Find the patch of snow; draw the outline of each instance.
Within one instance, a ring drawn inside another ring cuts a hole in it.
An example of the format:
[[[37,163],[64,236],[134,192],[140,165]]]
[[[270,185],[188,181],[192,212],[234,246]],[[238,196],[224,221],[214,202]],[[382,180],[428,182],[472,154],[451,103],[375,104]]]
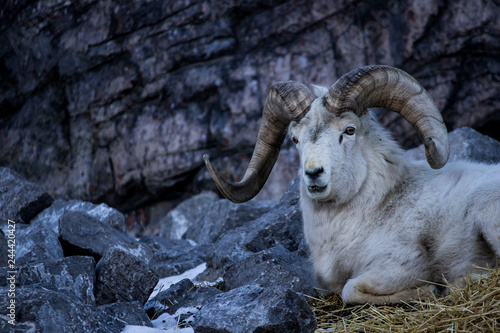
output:
[[[156,296],[160,291],[168,289],[171,285],[176,283],[186,278],[192,280],[193,282],[197,275],[201,274],[206,268],[206,262],[196,267],[187,271],[182,274],[168,277],[160,279],[150,296],[148,300],[150,300]]]
[[[176,210],[172,210],[170,213],[173,220],[173,232],[171,232],[171,238],[176,239],[182,239],[183,234],[186,232],[190,224],[186,217],[185,218],[184,214]]]
[[[127,325],[121,333],[194,333],[194,330],[191,328],[180,328],[176,327],[169,329],[164,330],[166,329],[153,328],[145,326],[143,326]]]
[[[190,245],[194,246],[198,245],[196,241],[195,243],[195,241],[191,239],[187,239],[187,241],[188,241]]]
[[[176,326],[179,324],[179,316],[186,314],[192,315],[183,321],[189,323],[194,319],[192,314],[196,314],[200,310],[196,307],[185,307],[179,309],[172,315],[165,313],[162,314],[157,318],[151,321],[154,327],[160,329],[164,329],[171,330],[176,329],[180,330],[186,328],[180,328]]]
[[[197,282],[197,286],[204,287],[216,287],[224,282],[224,281],[223,277],[219,277],[213,282],[206,281],[202,281],[198,283]]]

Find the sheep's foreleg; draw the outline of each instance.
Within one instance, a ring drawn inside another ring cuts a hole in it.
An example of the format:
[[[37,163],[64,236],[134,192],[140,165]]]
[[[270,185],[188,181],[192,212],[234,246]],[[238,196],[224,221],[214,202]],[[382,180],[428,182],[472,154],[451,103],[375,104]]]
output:
[[[342,299],[347,304],[363,304],[367,303],[376,304],[387,304],[400,303],[404,301],[419,299],[419,298],[426,297],[435,292],[435,286],[429,284],[392,293],[384,293],[383,287],[378,284],[370,284],[365,278],[362,282],[359,278],[348,280],[342,291]],[[378,287],[371,287],[375,285]]]

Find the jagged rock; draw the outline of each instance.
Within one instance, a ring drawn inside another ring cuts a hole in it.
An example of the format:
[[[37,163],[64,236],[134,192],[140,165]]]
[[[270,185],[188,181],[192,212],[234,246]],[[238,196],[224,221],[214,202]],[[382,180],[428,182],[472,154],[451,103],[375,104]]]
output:
[[[214,287],[206,286],[194,286],[196,287],[186,294],[184,298],[177,303],[171,306],[167,312],[172,314],[174,316],[181,313],[185,316],[182,320],[186,320],[187,316],[188,315],[192,316],[206,304],[212,301],[215,296],[224,293],[219,289]],[[181,312],[186,310],[184,309],[190,309],[186,312]]]
[[[223,277],[224,281],[224,290],[228,291],[246,285],[257,284],[263,287],[282,286],[310,296],[316,296],[317,292],[314,288],[317,285],[314,280],[310,263],[304,258],[292,253],[280,245],[251,255],[242,260],[235,263],[228,267]]]
[[[500,143],[490,137],[481,134],[475,130],[469,127],[463,127],[455,130],[449,133],[450,153],[449,162],[460,160],[465,160],[488,163],[500,163]],[[405,156],[410,159],[421,160],[426,160],[424,144],[418,147],[405,152]]]
[[[136,301],[129,302],[119,302],[111,304],[101,305],[97,309],[115,318],[117,318],[125,322],[129,325],[134,325],[151,327],[153,326],[149,318],[145,312],[141,303]]]
[[[205,257],[212,249],[212,245],[206,244],[201,244],[199,245],[191,246],[187,248],[179,249],[173,249],[159,253],[155,253],[152,258],[149,266],[156,271],[159,276],[164,277],[181,274],[188,270],[196,267],[205,262]]]
[[[270,210],[277,204],[273,201],[251,201],[246,203],[240,204],[233,203],[225,199],[216,202],[206,207],[203,215],[189,227],[183,237],[188,239],[192,239],[198,243],[214,243],[225,231],[241,226],[245,225],[249,222],[254,220]]]
[[[206,273],[209,278],[213,278],[222,275],[224,271],[228,266],[245,258],[252,254],[278,245],[282,245],[291,252],[296,251],[300,249],[303,238],[302,222],[301,211],[298,203],[299,197],[298,189],[300,181],[297,176],[287,190],[280,201],[272,210],[244,226],[230,230],[221,236],[219,240],[214,244],[213,250],[208,253],[206,257],[207,265],[210,271]]]
[[[16,321],[23,322],[34,322],[38,332],[85,332],[120,333],[128,323],[132,325],[140,323],[143,325],[149,325],[149,320],[141,307],[136,304],[125,306],[98,307],[90,305],[83,304],[76,298],[72,297],[64,292],[59,292],[47,289],[37,285],[30,285],[16,288],[16,296],[15,300],[16,314]],[[6,297],[1,297],[0,302],[1,309],[5,309],[10,300]],[[6,287],[1,287],[0,292],[3,296],[7,294]],[[131,311],[125,314],[125,310]]]
[[[247,232],[247,228],[241,227],[229,231],[220,238],[214,245],[213,249],[207,253],[206,258],[207,267],[206,271],[201,274],[200,278],[209,281],[214,281],[219,277],[223,275],[226,268],[234,263],[242,260],[254,253],[243,246]]]
[[[152,235],[148,235],[140,238],[139,241],[144,244],[148,246],[152,251],[156,252],[160,252],[171,249],[177,247],[192,247],[196,244],[192,241],[184,239],[173,239]]]
[[[195,320],[192,324],[196,333],[215,332],[246,332],[313,332],[316,328],[316,321],[315,316],[304,297],[289,289],[278,286],[266,288],[256,285],[247,285],[216,296],[203,306],[195,316]]]
[[[205,214],[208,206],[220,198],[214,192],[206,191],[192,197],[179,204],[175,209],[171,210],[161,222],[161,227],[160,236],[171,239],[181,239],[184,234],[192,224]]]
[[[73,212],[69,211],[64,213],[59,220],[59,229],[61,242],[63,245],[65,253],[73,255],[90,255],[95,257],[98,262],[110,247],[119,247],[148,262],[151,255],[147,247],[134,239],[108,225],[101,223],[95,218],[83,212]]]
[[[95,296],[97,304],[107,304],[117,302],[124,302],[137,301],[144,305],[159,280],[157,274],[149,268],[147,264],[128,252],[118,248],[110,248],[96,266]]]
[[[43,210],[52,204],[54,200],[50,194],[43,190],[40,186],[30,182],[22,178],[16,173],[10,169],[1,167],[0,170],[0,220],[3,221],[11,220],[22,223],[28,223],[38,214]]]
[[[244,246],[254,252],[260,251],[280,244],[292,251],[298,251],[303,236],[302,214],[297,200],[293,202],[284,202],[276,209],[271,211],[267,214],[263,215],[260,219],[258,227],[251,229],[244,244]]]
[[[15,255],[16,257],[16,265],[21,265],[32,262],[41,261],[47,259],[57,259],[63,257],[63,249],[56,234],[52,230],[39,226],[31,226],[20,229],[20,225],[16,225],[15,237],[16,249]]]
[[[35,217],[31,222],[32,225],[40,224],[51,229],[59,235],[59,219],[66,211],[77,211],[84,212],[100,221],[109,225],[121,232],[125,233],[127,232],[124,215],[117,210],[105,204],[95,204],[78,200],[71,200],[67,201],[59,199],[56,199],[51,206],[47,208]]]
[[[16,286],[23,286],[36,284],[42,287],[56,291],[60,291],[72,294],[82,303],[91,305],[95,304],[94,292],[95,272],[95,261],[93,257],[84,257],[75,256],[56,259],[50,259],[35,263],[32,263],[17,267],[17,275],[15,275]],[[13,275],[7,273],[8,269],[0,269],[0,286],[7,286],[7,278]]]
[[[212,245],[208,244],[193,245],[192,243],[187,240],[182,239],[171,240],[153,236],[142,237],[141,242],[151,247],[153,254],[149,263],[150,267],[157,272],[160,277],[166,277],[174,275],[178,275],[205,262],[205,255],[212,249]]]

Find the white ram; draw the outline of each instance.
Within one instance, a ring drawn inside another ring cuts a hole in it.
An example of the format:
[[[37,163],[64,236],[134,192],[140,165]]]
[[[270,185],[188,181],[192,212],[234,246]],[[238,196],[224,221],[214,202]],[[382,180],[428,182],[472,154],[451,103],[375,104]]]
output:
[[[288,130],[298,149],[301,162],[301,204],[306,238],[310,248],[317,280],[324,288],[341,294],[345,303],[392,303],[416,298],[421,290],[433,290],[433,283],[443,283],[443,279],[457,284],[465,274],[479,272],[476,266],[496,266],[500,257],[500,166],[460,161],[446,165],[449,153],[447,131],[440,114],[431,98],[422,86],[408,74],[398,69],[385,66],[366,66],[344,75],[330,88],[314,87],[314,94],[304,85],[294,82],[278,82],[271,87],[268,94],[256,146],[249,166],[241,182],[234,184],[227,182],[213,169],[207,157],[205,161],[218,187],[227,198],[235,202],[243,202],[251,199],[260,191],[273,167]],[[399,113],[415,127],[426,148],[427,163],[405,160],[403,151],[369,111],[369,107],[383,107]]]

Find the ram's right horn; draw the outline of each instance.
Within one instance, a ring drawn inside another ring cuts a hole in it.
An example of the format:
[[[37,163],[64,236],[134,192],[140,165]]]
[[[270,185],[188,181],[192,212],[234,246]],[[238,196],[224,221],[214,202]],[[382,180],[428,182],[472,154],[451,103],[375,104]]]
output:
[[[269,89],[264,107],[262,119],[254,151],[247,169],[241,181],[237,183],[232,183],[223,178],[213,167],[207,155],[204,156],[205,163],[214,181],[221,192],[226,198],[234,202],[239,203],[245,202],[256,196],[262,188],[267,180],[278,157],[282,145],[287,133],[287,128],[292,121],[299,122],[309,110],[311,104],[316,97],[305,85],[291,81],[274,83]]]

